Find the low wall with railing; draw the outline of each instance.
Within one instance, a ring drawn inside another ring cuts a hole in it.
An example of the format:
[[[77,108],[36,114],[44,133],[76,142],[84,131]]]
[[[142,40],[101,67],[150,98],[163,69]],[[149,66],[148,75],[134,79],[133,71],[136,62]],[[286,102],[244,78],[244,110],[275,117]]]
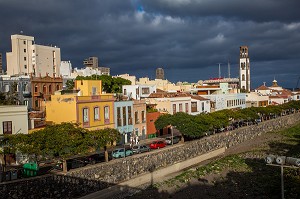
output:
[[[40,177],[29,179],[9,182],[0,184],[0,195],[6,198],[27,198],[32,194],[41,198],[47,198],[42,192],[48,193],[52,192],[58,198],[71,198],[80,192],[87,194],[107,187],[114,184],[131,179],[147,172],[167,167],[172,165],[195,157],[220,148],[224,147],[228,148],[251,139],[264,133],[289,127],[300,121],[300,113],[284,116],[274,119],[262,122],[256,125],[247,126],[236,129],[233,131],[225,132],[217,134],[197,140],[191,141],[182,144],[178,144],[163,149],[136,155],[129,157],[114,160],[107,162],[76,169],[70,171],[64,176],[57,176],[53,175],[45,177]],[[84,188],[75,189],[81,186]]]

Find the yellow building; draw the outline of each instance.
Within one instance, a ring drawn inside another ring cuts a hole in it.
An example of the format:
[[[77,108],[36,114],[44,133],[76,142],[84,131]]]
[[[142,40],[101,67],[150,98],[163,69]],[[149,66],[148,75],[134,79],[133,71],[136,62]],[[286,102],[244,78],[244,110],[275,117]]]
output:
[[[64,122],[74,122],[79,123],[81,127],[91,130],[107,128],[114,128],[114,99],[113,94],[102,94],[102,89],[101,80],[75,80],[75,90],[66,90],[58,91],[53,95],[51,95],[51,101],[46,101],[46,119],[47,123],[51,123],[58,124]]]

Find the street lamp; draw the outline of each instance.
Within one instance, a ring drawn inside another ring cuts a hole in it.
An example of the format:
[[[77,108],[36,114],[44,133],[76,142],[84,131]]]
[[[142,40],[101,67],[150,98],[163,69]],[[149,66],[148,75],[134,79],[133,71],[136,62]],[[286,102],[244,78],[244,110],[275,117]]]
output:
[[[272,166],[280,166],[281,168],[281,191],[282,199],[284,199],[284,185],[283,172],[283,168],[290,168],[299,169],[300,165],[300,159],[291,157],[282,156],[268,155],[265,160],[267,164],[267,165]]]

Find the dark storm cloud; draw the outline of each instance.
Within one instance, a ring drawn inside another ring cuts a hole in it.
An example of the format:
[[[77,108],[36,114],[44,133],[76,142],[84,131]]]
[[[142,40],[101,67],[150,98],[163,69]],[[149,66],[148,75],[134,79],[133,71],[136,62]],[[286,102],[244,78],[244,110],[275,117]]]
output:
[[[146,8],[154,12],[160,12],[165,13],[172,16],[193,17],[221,16],[227,18],[237,18],[247,20],[260,21],[287,21],[291,22],[300,20],[299,10],[300,4],[300,0],[290,0],[286,1],[280,0],[250,0],[252,1],[244,0],[228,0],[224,1],[220,0],[150,0],[141,0]]]
[[[297,0],[283,1],[279,0],[251,1],[230,0],[226,1],[206,0],[129,0],[91,0],[87,1],[77,0],[26,0],[26,5],[19,0],[0,1],[0,28],[0,52],[4,53],[10,50],[10,35],[19,33],[34,36],[37,43],[47,45],[56,45],[60,47],[63,60],[71,60],[74,67],[82,67],[82,60],[90,56],[99,56],[100,64],[111,67],[112,74],[128,73],[132,75],[154,77],[155,67],[163,67],[168,79],[172,81],[186,81],[195,82],[199,80],[218,76],[217,63],[222,63],[222,67],[226,68],[228,59],[232,65],[232,76],[238,76],[239,45],[248,45],[251,61],[251,76],[254,81],[261,83],[264,77],[259,75],[263,72],[271,76],[282,74],[295,74],[296,61],[300,56],[300,25],[299,14],[295,11],[300,7]],[[226,74],[226,69],[222,70],[222,74]]]

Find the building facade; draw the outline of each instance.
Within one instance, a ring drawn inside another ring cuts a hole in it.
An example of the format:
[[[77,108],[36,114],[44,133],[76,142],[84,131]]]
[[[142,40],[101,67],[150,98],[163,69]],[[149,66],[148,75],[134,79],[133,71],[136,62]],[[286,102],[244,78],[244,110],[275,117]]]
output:
[[[115,125],[115,128],[119,131],[122,136],[121,142],[119,142],[123,144],[127,143],[130,143],[132,138],[134,137],[133,134],[133,101],[129,100],[125,100],[127,101],[115,101],[114,104]]]
[[[1,132],[0,130],[0,135],[7,134],[17,134],[21,133],[24,134],[28,134],[28,113],[27,106],[0,106],[0,126]]]
[[[67,91],[58,91],[53,95],[51,95],[51,101],[46,101],[46,122],[51,123],[58,124],[64,122],[71,122],[78,123],[80,127],[85,128],[90,130],[94,130],[108,128],[114,128],[114,99],[113,94],[102,94],[101,80],[75,80],[75,90]]]
[[[149,86],[151,85],[123,85],[122,88],[123,96],[127,97],[129,99],[133,99],[138,100],[149,97],[149,95],[156,92],[156,87],[155,85]]]
[[[162,114],[159,112],[153,112],[149,113],[146,113],[147,129],[147,138],[153,138],[157,136],[157,131],[155,127],[155,122],[159,117]]]
[[[48,74],[56,76],[60,76],[60,65],[61,59],[60,48],[49,46],[38,45],[34,43],[34,37],[30,36],[20,35],[12,35],[11,38],[12,52],[6,52],[7,64],[7,75],[28,75],[32,74],[34,76],[45,76]]]
[[[61,61],[60,69],[60,73],[62,77],[71,77],[72,70],[72,66],[71,61]]]
[[[93,68],[98,68],[98,57],[90,57],[88,58],[83,61],[83,65],[86,67]]]
[[[133,103],[134,121],[134,136],[138,137],[140,139],[138,140],[146,139],[147,137],[147,121],[146,108],[146,104],[145,100],[134,100]]]
[[[32,104],[31,106],[33,110],[38,111],[44,111],[44,102],[46,101],[50,101],[51,99],[51,95],[52,95],[57,91],[62,89],[63,85],[63,79],[60,77],[51,77],[47,75],[43,77],[37,77],[31,76],[30,80],[31,84],[31,90],[30,90],[32,97]]]
[[[241,91],[248,92],[250,92],[251,87],[250,74],[250,60],[249,56],[248,47],[246,46],[241,46],[240,49],[239,73],[240,83],[240,87]]]
[[[32,103],[31,86],[30,77],[28,76],[20,76],[14,77],[7,75],[3,75],[1,76],[0,77],[0,92],[4,93],[7,95],[12,95],[17,99],[16,104],[21,105],[26,105],[29,111],[32,107]]]

